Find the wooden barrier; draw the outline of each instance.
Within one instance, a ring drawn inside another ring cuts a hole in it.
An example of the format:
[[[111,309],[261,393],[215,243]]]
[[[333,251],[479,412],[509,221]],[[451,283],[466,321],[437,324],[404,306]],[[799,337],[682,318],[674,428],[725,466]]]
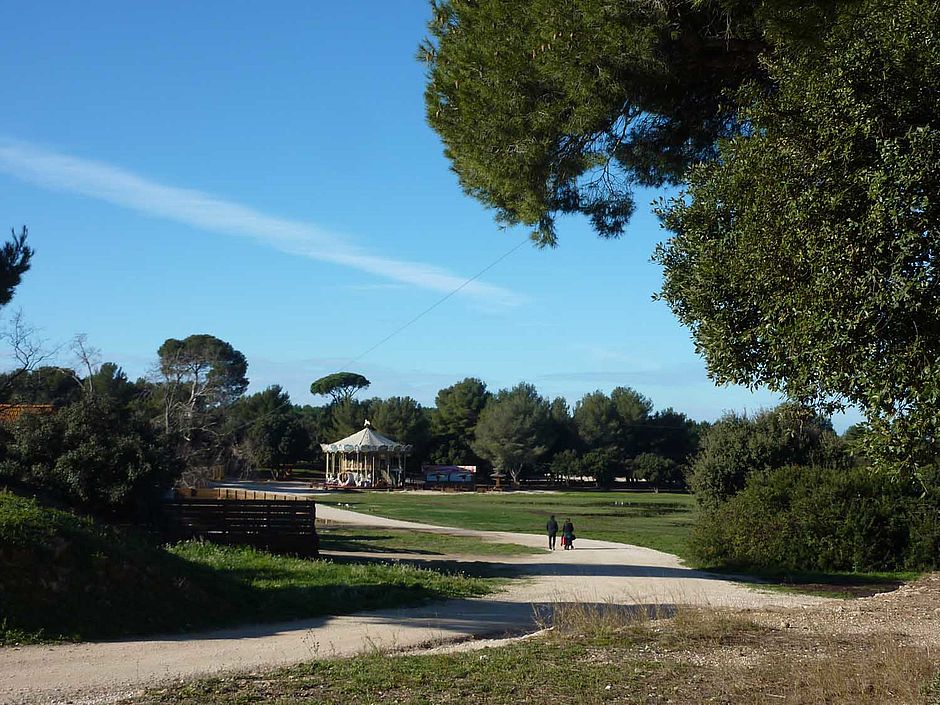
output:
[[[314,501],[280,500],[252,500],[185,498],[168,500],[163,505],[163,537],[168,542],[199,538],[214,542],[235,545],[248,545],[276,552],[313,556],[318,555],[318,538],[316,534],[316,510]]]
[[[176,488],[175,495],[181,498],[218,499],[243,500],[274,500],[297,501],[310,501],[310,497],[301,494],[281,492],[275,492],[264,490],[254,490],[225,487],[210,487],[206,488]]]

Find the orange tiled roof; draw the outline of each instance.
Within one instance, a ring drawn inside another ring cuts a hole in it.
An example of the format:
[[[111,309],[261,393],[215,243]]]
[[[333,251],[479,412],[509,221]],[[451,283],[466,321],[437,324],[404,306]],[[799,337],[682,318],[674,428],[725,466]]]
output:
[[[11,423],[16,421],[24,414],[30,414],[43,415],[55,412],[53,404],[4,404],[0,404],[0,423]]]

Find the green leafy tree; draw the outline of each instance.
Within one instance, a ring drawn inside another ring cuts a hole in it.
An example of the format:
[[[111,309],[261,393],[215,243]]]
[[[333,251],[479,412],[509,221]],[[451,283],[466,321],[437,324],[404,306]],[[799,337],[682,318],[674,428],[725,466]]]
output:
[[[620,426],[620,434],[619,445],[624,462],[634,457],[648,448],[651,441],[650,416],[653,409],[652,401],[635,390],[627,387],[618,387],[613,389],[610,396],[616,410]]]
[[[582,473],[594,478],[598,487],[607,488],[611,487],[618,473],[623,470],[623,465],[615,449],[611,447],[599,447],[588,451],[582,456],[579,466]]]
[[[690,419],[684,414],[669,408],[655,413],[650,417],[647,429],[647,447],[649,452],[670,460],[680,469],[679,477],[681,477],[681,469],[686,467],[698,451],[701,433],[703,429],[702,425]]]
[[[399,442],[410,444],[414,447],[412,458],[416,464],[420,464],[421,460],[425,458],[430,441],[430,427],[428,417],[419,403],[411,397],[391,397],[386,399],[374,400],[369,406],[370,421],[375,429],[390,438]]]
[[[271,469],[277,477],[283,467],[291,463],[305,458],[309,447],[309,438],[301,421],[299,413],[291,403],[289,394],[276,384],[262,391],[239,399],[226,413],[226,422],[240,455],[245,458],[252,467]]]
[[[547,452],[549,440],[547,434],[550,415],[550,405],[531,384],[522,383],[509,390],[501,390],[484,409],[475,430],[474,452],[491,462],[496,470],[509,473],[513,483],[518,484],[526,468],[531,467]]]
[[[619,448],[622,428],[616,406],[606,394],[598,390],[591,393],[586,394],[575,404],[574,419],[579,435],[588,449],[603,448]]]
[[[549,471],[552,477],[556,481],[563,481],[567,483],[573,478],[580,477],[582,473],[581,462],[576,451],[569,448],[556,453],[552,458],[549,465]]]
[[[122,406],[126,406],[147,392],[146,384],[141,380],[135,383],[129,381],[126,374],[120,366],[112,362],[105,362],[82,382],[86,392],[94,396],[99,396],[109,399]]]
[[[909,467],[933,462],[938,450],[940,387],[940,260],[938,253],[940,213],[940,95],[934,90],[940,70],[940,6],[925,0],[882,1],[847,6],[809,48],[804,42],[782,41],[765,63],[776,90],[747,83],[734,97],[748,130],[720,144],[720,158],[689,171],[687,192],[661,209],[663,223],[673,234],[656,255],[666,274],[661,296],[691,332],[715,382],[767,387],[828,411],[848,400],[868,416],[870,448],[878,462]]]
[[[361,430],[364,426],[364,422],[369,416],[369,402],[360,401],[352,398],[348,398],[329,405],[328,409],[330,416],[330,442],[335,441],[346,437]]]
[[[321,451],[320,444],[334,441],[340,438],[332,436],[332,421],[329,407],[317,407],[309,405],[296,407],[300,424],[304,430],[308,445],[304,453],[304,457],[314,460],[320,459]]]
[[[321,396],[330,396],[333,404],[351,401],[356,392],[369,387],[371,383],[367,378],[360,374],[348,372],[339,372],[321,378],[313,382],[310,388],[311,394]]]
[[[706,508],[713,509],[743,488],[749,475],[755,472],[774,469],[790,465],[817,465],[840,466],[845,465],[845,458],[838,445],[829,441],[836,436],[829,421],[815,416],[811,411],[794,404],[783,404],[775,409],[757,414],[754,418],[732,413],[727,414],[709,428],[702,438],[701,450],[692,463],[690,483],[698,501]]]
[[[431,426],[434,448],[431,455],[435,462],[447,464],[478,464],[479,457],[472,450],[475,427],[483,410],[491,396],[484,382],[476,378],[466,378],[460,382],[440,390],[435,399],[436,406],[431,417]]]
[[[222,429],[225,410],[239,398],[248,387],[247,362],[243,354],[227,342],[208,334],[200,334],[181,339],[167,339],[158,350],[158,366],[160,377],[158,388],[161,405],[162,424],[167,435],[177,438],[177,453],[181,460],[191,468],[206,468],[218,462],[227,445]]]
[[[49,415],[23,415],[10,429],[4,460],[0,465],[0,478],[22,486],[81,511],[106,517],[141,519],[147,518],[160,494],[170,486],[179,469],[165,441],[148,420],[135,414],[116,400],[105,396],[86,396]]]
[[[2,401],[8,403],[65,405],[77,400],[82,396],[81,380],[76,371],[68,368],[49,366],[42,366],[34,369],[18,369],[11,372],[0,374],[0,388],[3,392]]]
[[[165,426],[167,430],[181,429],[185,432],[192,427],[199,412],[204,412],[231,404],[244,393],[248,386],[247,371],[247,362],[244,355],[227,342],[208,334],[198,334],[182,339],[167,339],[158,350],[159,368],[162,378],[165,407]]]
[[[601,391],[586,394],[575,406],[574,421],[582,441],[588,452],[592,450],[605,450],[610,452],[597,455],[595,465],[612,462],[617,466],[611,473],[626,473],[630,466],[630,460],[649,446],[649,415],[652,409],[652,402],[634,390],[626,387],[619,387],[614,389],[609,397]]]
[[[568,450],[575,452],[580,448],[581,443],[576,424],[566,399],[562,397],[557,397],[552,400],[550,407],[549,432],[550,445],[548,453],[549,457],[553,457]]]
[[[502,222],[531,225],[540,244],[554,244],[556,214],[584,213],[601,236],[619,236],[634,209],[632,187],[679,183],[689,165],[715,159],[716,140],[736,134],[743,127],[728,93],[747,81],[772,86],[761,60],[771,50],[777,38],[814,35],[838,3],[777,0],[751,4],[718,0],[611,3],[607,0],[479,0],[433,0],[429,34],[418,54],[429,66],[426,93],[427,119],[444,141],[445,151],[466,192],[494,209]]]
[[[642,453],[633,460],[633,471],[635,476],[650,483],[657,492],[662,488],[682,488],[684,484],[681,468],[674,460],[654,453]]]

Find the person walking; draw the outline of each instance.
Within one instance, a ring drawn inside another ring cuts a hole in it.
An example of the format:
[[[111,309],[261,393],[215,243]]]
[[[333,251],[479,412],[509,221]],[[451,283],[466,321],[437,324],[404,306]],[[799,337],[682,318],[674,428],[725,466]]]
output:
[[[558,530],[558,524],[553,514],[551,516],[546,525],[546,530],[547,530],[549,546],[550,550],[555,550],[556,541],[556,537]]]
[[[574,549],[573,543],[576,537],[574,532],[574,528],[570,518],[568,518],[565,522],[562,528],[562,542],[565,550]]]

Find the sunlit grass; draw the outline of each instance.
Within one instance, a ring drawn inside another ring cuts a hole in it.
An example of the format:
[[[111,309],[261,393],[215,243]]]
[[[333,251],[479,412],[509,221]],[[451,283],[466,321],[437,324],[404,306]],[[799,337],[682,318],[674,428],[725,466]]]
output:
[[[449,493],[433,494],[373,492],[348,493],[318,497],[318,502],[382,516],[444,526],[484,530],[508,531],[541,534],[550,514],[555,514],[559,522],[571,517],[578,537],[613,541],[638,545],[682,556],[686,556],[688,536],[697,511],[694,498],[686,494],[623,492],[579,492],[528,493]]]

